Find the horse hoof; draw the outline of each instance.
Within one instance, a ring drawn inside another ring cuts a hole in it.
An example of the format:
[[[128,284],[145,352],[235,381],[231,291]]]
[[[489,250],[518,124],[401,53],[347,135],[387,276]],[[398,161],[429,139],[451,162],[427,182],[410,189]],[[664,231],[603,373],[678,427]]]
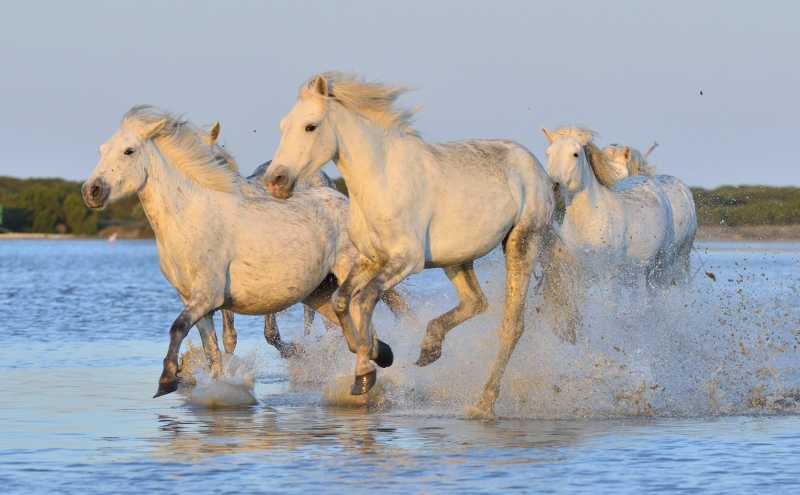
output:
[[[390,346],[382,341],[378,339],[378,350],[377,357],[373,361],[379,366],[383,368],[387,368],[393,364],[393,352]]]
[[[492,421],[496,419],[492,407],[487,407],[480,404],[476,404],[476,405],[468,407],[466,412],[467,414],[467,418],[473,420]]]
[[[174,380],[167,382],[160,382],[156,394],[152,397],[155,398],[174,392],[178,389],[178,380]]]
[[[422,367],[426,366],[438,360],[441,356],[442,350],[441,346],[430,348],[421,348],[419,357],[416,363],[417,366]]]
[[[359,395],[363,395],[369,392],[371,388],[375,385],[376,381],[376,369],[364,375],[360,375],[356,376],[353,384],[351,388],[351,395],[357,396]]]

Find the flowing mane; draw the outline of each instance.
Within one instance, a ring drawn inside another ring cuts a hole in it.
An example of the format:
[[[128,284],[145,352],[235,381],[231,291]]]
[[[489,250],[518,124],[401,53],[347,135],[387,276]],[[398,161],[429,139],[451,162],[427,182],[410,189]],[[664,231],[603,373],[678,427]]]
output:
[[[336,101],[346,108],[387,129],[399,129],[408,134],[417,134],[412,125],[412,118],[417,109],[404,109],[395,107],[396,101],[400,96],[409,91],[409,88],[402,86],[391,86],[373,82],[365,82],[354,75],[334,71],[320,74],[328,84],[328,97]],[[301,97],[306,91],[310,91],[310,86],[317,76],[315,76],[302,86],[300,91]]]
[[[615,184],[615,171],[613,165],[609,164],[609,158],[592,142],[597,133],[591,129],[573,126],[559,128],[553,132],[558,136],[567,137],[573,137],[582,145],[587,159],[597,179],[603,186],[610,187]]]
[[[203,139],[204,132],[200,130],[187,121],[151,106],[142,105],[134,107],[125,114],[122,120],[122,126],[135,130],[162,121],[166,122],[152,139],[166,159],[176,168],[186,175],[190,180],[207,189],[231,193],[235,187],[237,172],[235,163],[227,152],[220,147],[211,147]]]

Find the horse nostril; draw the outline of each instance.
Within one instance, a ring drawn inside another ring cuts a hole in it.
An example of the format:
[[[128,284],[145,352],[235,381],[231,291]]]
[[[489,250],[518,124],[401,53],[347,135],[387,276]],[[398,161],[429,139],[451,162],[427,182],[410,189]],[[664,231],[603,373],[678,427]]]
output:
[[[286,183],[287,179],[285,175],[280,174],[276,176],[275,177],[273,181],[273,182],[278,185],[282,185]]]
[[[98,199],[101,195],[101,189],[99,185],[93,184],[90,188],[90,197],[94,199]]]

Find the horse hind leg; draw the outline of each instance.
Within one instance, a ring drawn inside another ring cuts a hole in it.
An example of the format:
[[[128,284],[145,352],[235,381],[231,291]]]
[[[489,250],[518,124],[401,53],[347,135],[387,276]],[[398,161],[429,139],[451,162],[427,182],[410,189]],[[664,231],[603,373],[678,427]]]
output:
[[[214,326],[213,319],[210,315],[198,320],[197,327],[200,334],[206,358],[210,366],[212,378],[218,378],[222,373],[222,366],[221,355],[217,340],[216,332]]]
[[[295,356],[299,353],[299,348],[296,344],[284,342],[281,337],[277,322],[276,313],[268,313],[264,319],[264,336],[267,343],[275,348],[283,359],[288,359]]]
[[[315,311],[307,306],[304,306],[304,335],[306,336],[310,335],[313,329],[313,325],[315,317]]]
[[[499,394],[500,384],[511,356],[524,330],[523,313],[530,280],[537,256],[541,250],[541,236],[519,225],[512,230],[506,243],[506,296],[503,319],[501,328],[499,348],[488,379],[477,403],[468,409],[468,417],[473,418],[489,419],[494,417],[494,405]]]
[[[226,354],[234,354],[237,343],[237,333],[234,324],[234,313],[229,310],[222,310],[223,334],[223,344]]]
[[[485,312],[488,307],[487,299],[482,291],[474,270],[473,261],[464,264],[443,268],[446,274],[456,289],[459,299],[458,305],[445,313],[430,321],[427,326],[426,334],[421,344],[420,354],[416,364],[420,366],[427,366],[440,358],[444,339],[448,332],[465,321],[481,313]]]

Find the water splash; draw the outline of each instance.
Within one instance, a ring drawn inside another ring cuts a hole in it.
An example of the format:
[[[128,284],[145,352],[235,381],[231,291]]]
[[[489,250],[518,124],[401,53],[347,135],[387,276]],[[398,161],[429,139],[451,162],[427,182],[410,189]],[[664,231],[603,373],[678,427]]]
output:
[[[783,276],[769,276],[746,258],[743,263],[724,259],[703,269],[714,271],[717,282],[700,274],[689,285],[653,292],[608,281],[588,287],[583,320],[576,345],[566,344],[553,333],[550,313],[537,294],[529,299],[526,317],[527,329],[508,368],[497,407],[498,415],[515,417],[558,418],[800,413],[800,298],[796,269]],[[378,372],[383,387],[367,404],[392,407],[393,413],[459,415],[477,398],[496,353],[502,297],[503,266],[495,261],[481,265],[482,283],[491,301],[491,311],[455,329],[448,335],[441,360],[426,368],[413,366],[425,327],[395,324],[385,314],[376,318],[383,339],[391,344],[396,354],[395,366]],[[337,333],[328,333],[314,343],[307,343],[305,355],[289,364],[290,382],[295,386],[315,386],[339,392],[323,394],[327,403],[340,406],[352,373],[352,357]],[[412,304],[423,322],[429,320],[457,302],[443,283],[434,295],[421,286]],[[768,264],[784,265],[788,259],[767,260]]]
[[[196,347],[189,341],[186,345],[187,349],[181,356],[181,370],[180,374],[182,385],[179,391],[185,398],[187,404],[195,406],[210,408],[235,407],[251,405],[257,403],[254,393],[256,372],[256,354],[252,353],[243,357],[223,353],[222,357],[223,371],[222,375],[216,378],[212,376],[202,347]]]

